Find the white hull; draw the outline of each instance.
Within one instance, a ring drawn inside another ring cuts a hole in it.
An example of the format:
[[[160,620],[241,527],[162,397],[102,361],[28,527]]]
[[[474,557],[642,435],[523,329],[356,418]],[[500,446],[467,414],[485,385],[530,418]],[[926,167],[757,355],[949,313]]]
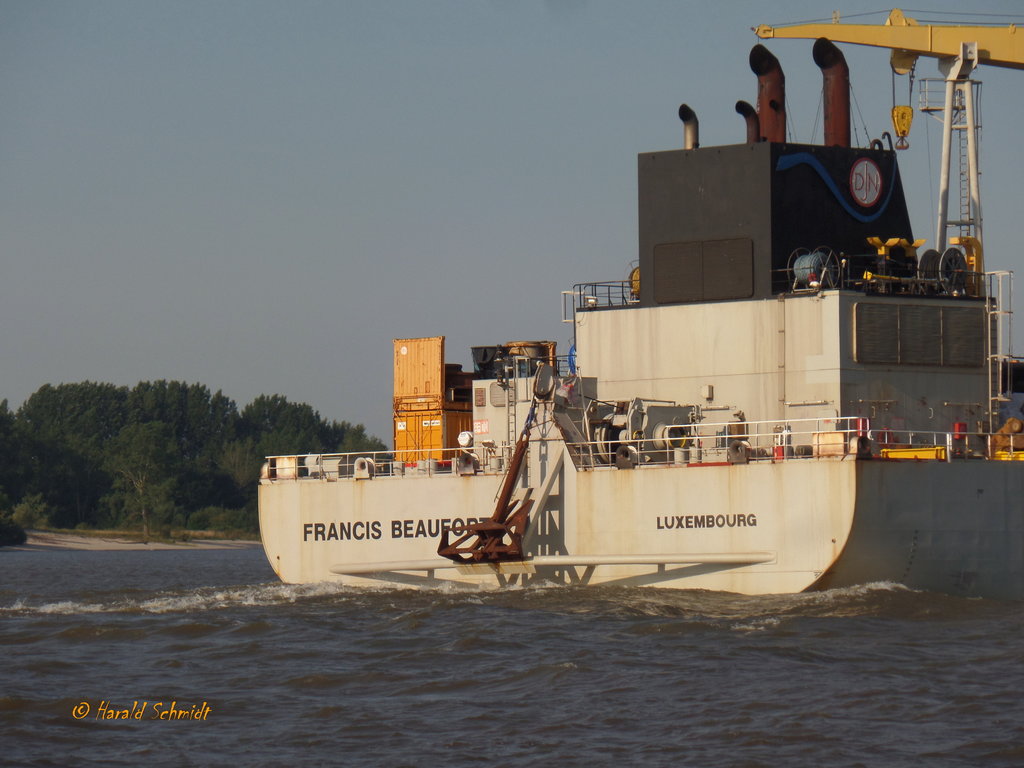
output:
[[[859,461],[847,458],[798,459],[737,464],[576,471],[568,459],[561,464],[525,538],[526,563],[461,567],[436,555],[440,527],[457,518],[490,516],[501,477],[440,475],[329,480],[317,478],[264,481],[260,489],[261,531],[269,561],[283,582],[302,583],[332,580],[355,585],[382,584],[491,587],[534,581],[719,590],[750,594],[783,593],[877,581],[899,582],[918,589],[1006,598],[1024,597],[1024,542],[1019,499],[1024,497],[1024,477],[1014,462]]]

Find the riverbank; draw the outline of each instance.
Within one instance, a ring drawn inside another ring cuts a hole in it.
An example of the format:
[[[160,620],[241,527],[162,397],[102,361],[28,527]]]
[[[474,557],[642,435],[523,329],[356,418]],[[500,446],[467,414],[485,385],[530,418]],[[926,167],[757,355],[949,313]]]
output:
[[[176,542],[154,541],[147,543],[118,536],[115,532],[108,535],[85,535],[28,530],[28,540],[24,545],[0,548],[0,553],[7,551],[83,550],[105,551],[114,550],[175,550],[198,549],[247,549],[260,547],[260,542],[236,539],[205,539],[193,538],[187,541]]]

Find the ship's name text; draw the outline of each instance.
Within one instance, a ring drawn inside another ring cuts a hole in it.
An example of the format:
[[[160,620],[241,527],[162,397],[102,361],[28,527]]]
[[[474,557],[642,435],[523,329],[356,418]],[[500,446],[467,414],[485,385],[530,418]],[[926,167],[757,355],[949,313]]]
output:
[[[422,520],[391,520],[386,529],[382,521],[320,522],[303,524],[303,541],[361,541],[382,539],[387,531],[392,539],[415,538],[438,538],[445,529],[459,535],[466,525],[478,522],[479,518],[438,518]],[[676,515],[661,515],[657,517],[656,524],[658,530],[729,528],[757,526],[756,514]]]
[[[379,540],[383,537],[386,530],[382,521],[329,522],[303,523],[303,541],[352,541]],[[414,538],[438,538],[445,529],[460,534],[466,525],[478,522],[479,518],[439,518],[423,520],[390,520],[389,530],[391,539]]]
[[[757,519],[755,514],[741,514],[671,515],[657,516],[657,530],[709,528],[757,527]]]

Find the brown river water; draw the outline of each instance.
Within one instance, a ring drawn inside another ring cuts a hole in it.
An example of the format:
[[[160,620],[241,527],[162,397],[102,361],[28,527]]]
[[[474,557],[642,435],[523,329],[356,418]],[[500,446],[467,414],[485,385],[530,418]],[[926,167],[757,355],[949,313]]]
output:
[[[889,584],[787,596],[749,597],[718,593],[646,589],[533,587],[497,592],[452,592],[278,584],[259,549],[218,551],[0,551],[0,764],[14,766],[249,766],[306,765],[381,766],[1015,766],[1024,765],[1024,605],[914,592]]]

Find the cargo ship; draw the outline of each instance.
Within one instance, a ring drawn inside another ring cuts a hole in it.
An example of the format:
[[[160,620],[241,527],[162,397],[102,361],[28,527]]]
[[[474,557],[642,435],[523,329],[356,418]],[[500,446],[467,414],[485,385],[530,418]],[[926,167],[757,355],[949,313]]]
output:
[[[949,136],[966,112],[971,166],[959,220],[941,208],[934,247],[914,238],[892,138],[853,148],[849,136],[849,75],[840,49],[813,29],[785,28],[790,37],[815,37],[814,59],[824,73],[825,137],[820,146],[787,142],[782,66],[761,43],[749,55],[758,83],[757,106],[738,102],[748,138],[743,144],[701,148],[696,113],[682,105],[684,147],[638,155],[639,263],[623,280],[581,283],[562,293],[562,318],[573,330],[565,351],[549,340],[500,342],[472,348],[473,371],[446,362],[445,337],[394,339],[394,448],[388,452],[268,456],[258,488],[261,537],[269,562],[283,582],[478,588],[534,584],[647,586],[767,594],[886,582],[955,594],[1010,599],[1024,598],[1024,427],[1015,390],[1017,362],[1008,349],[1010,273],[984,270],[970,72],[995,46],[962,45],[950,52],[914,48],[909,37],[885,38],[902,56],[935,55],[946,73],[945,168],[950,166]],[[860,25],[836,24],[827,36],[851,42]],[[778,30],[758,28],[760,37],[782,37]],[[903,23],[908,35],[924,27]]]

